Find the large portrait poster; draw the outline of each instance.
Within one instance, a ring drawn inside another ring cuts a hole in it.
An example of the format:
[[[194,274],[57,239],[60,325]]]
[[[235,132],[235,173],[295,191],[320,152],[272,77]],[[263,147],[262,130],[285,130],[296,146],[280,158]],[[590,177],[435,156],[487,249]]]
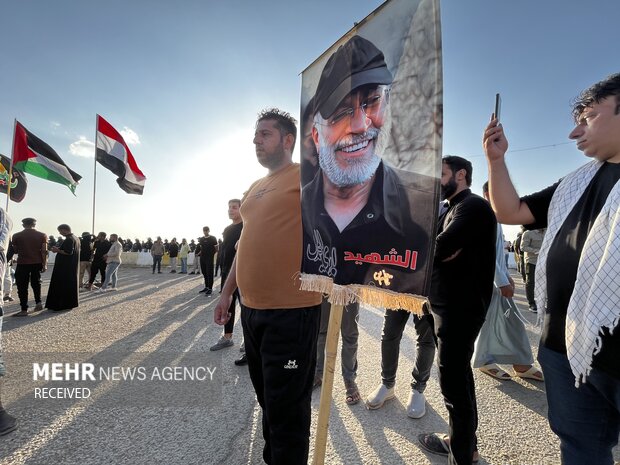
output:
[[[342,305],[355,301],[390,309],[404,309],[419,313],[429,291],[439,198],[439,180],[441,168],[442,104],[442,72],[439,0],[389,0],[358,24],[306,69],[302,75],[301,115],[302,207],[304,246],[301,280],[303,289],[328,294],[330,302]]]

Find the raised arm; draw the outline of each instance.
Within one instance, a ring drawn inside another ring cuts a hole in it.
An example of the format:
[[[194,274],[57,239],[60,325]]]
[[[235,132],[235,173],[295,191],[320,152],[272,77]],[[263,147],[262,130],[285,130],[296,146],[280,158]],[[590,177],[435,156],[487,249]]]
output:
[[[536,221],[527,205],[521,201],[510,178],[505,161],[505,154],[509,145],[502,127],[496,119],[492,119],[485,129],[483,136],[483,148],[488,162],[489,192],[492,207],[496,214],[498,222],[505,224],[530,224]]]

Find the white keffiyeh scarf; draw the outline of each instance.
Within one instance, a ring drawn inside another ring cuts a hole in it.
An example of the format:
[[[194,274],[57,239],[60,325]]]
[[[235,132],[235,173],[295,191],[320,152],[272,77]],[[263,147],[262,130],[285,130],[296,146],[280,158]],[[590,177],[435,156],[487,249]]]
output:
[[[566,327],[566,339],[567,353],[571,368],[576,380],[576,387],[585,380],[591,370],[592,358],[601,350],[601,331],[604,326],[612,332],[618,325],[620,318],[620,180],[611,191],[601,211],[595,221],[584,244],[580,257],[575,285],[567,310]],[[535,294],[539,310],[539,317],[543,317],[547,301],[547,282],[546,260],[549,249],[562,225],[598,170],[602,166],[602,162],[594,161],[583,166],[565,177],[558,186],[552,198],[549,208],[547,229],[539,255],[535,278]]]

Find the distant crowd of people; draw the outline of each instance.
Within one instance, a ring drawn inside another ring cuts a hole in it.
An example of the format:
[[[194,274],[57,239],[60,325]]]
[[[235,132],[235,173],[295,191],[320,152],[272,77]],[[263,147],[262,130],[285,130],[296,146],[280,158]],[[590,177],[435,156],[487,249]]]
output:
[[[68,310],[78,306],[77,292],[81,289],[101,292],[117,290],[118,274],[123,252],[149,252],[153,258],[152,271],[160,273],[163,256],[168,256],[170,261],[170,273],[177,273],[178,262],[181,274],[204,274],[206,287],[201,291],[211,296],[214,278],[219,273],[221,254],[217,254],[220,242],[209,234],[209,227],[203,228],[203,237],[189,243],[183,238],[180,243],[175,239],[162,241],[160,236],[153,242],[150,237],[145,242],[123,240],[116,234],[101,232],[96,236],[84,231],[79,238],[73,234],[69,225],[63,224],[58,227],[59,236],[55,237],[36,230],[36,218],[23,218],[22,223],[23,231],[16,233],[9,239],[6,254],[6,271],[4,275],[3,302],[13,302],[12,287],[16,285],[21,310],[13,315],[17,317],[29,315],[28,288],[32,288],[34,300],[34,313],[47,308],[51,310]],[[49,252],[55,253],[54,272],[45,304],[43,304],[41,293],[41,275],[47,268]],[[188,257],[191,252],[195,254],[193,270],[188,273]],[[18,265],[15,269],[11,266],[15,260]],[[74,263],[77,270],[73,274]],[[77,283],[74,289],[73,280]]]
[[[121,245],[123,252],[150,252],[155,241],[154,242],[150,236],[144,242],[137,238],[132,241],[131,239],[124,239],[120,236],[118,236],[118,240]],[[163,245],[165,253],[169,253],[171,247],[176,248],[180,247],[180,244],[174,236],[171,240],[165,239],[162,240],[159,236],[157,238]],[[62,236],[55,237],[54,235],[49,235],[47,242],[47,247],[49,251],[55,246],[60,247],[64,239]],[[181,243],[185,242],[189,248],[189,252],[195,252],[198,245],[196,240],[192,239],[188,242],[183,238]],[[92,243],[96,240],[96,237],[87,232],[82,234],[84,236],[89,235]],[[217,243],[221,243],[220,239]]]

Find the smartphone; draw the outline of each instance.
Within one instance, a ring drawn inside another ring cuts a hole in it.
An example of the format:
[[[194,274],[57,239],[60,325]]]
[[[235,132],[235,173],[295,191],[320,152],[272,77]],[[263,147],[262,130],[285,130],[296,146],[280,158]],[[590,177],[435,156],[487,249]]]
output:
[[[501,97],[499,93],[496,93],[495,100],[495,106],[494,115],[498,122],[500,121],[501,103]]]

